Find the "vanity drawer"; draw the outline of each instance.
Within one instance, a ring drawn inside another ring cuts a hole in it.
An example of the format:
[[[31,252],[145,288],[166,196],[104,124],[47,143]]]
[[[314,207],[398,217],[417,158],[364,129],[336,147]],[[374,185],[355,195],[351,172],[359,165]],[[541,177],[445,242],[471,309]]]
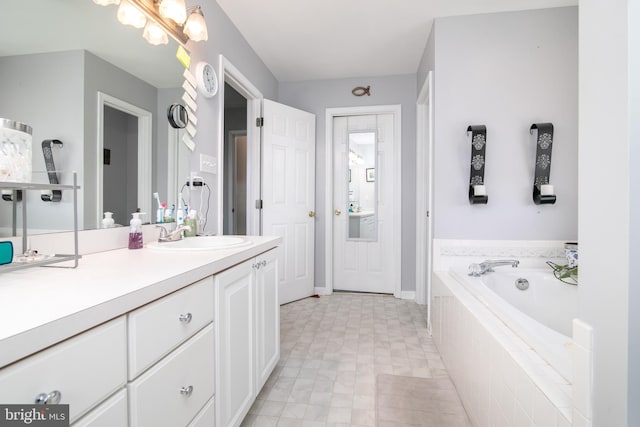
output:
[[[183,289],[131,312],[128,317],[129,339],[129,380],[133,379],[158,360],[213,320],[213,277],[208,277]]]
[[[214,393],[214,341],[213,324],[210,324],[196,335],[142,375],[135,382],[128,384],[130,419],[130,427],[163,426],[186,426],[212,397]]]
[[[188,427],[213,427],[215,424],[215,411],[214,398],[212,398],[189,425]]]
[[[127,426],[127,399],[126,388],[114,395],[106,401],[73,424],[73,427],[106,427]]]
[[[126,326],[125,317],[124,316],[92,329],[0,370],[0,401],[4,404],[30,404],[35,402],[37,396],[43,393],[48,394],[58,390],[61,394],[60,404],[69,404],[71,422],[120,388],[124,387],[126,380]]]

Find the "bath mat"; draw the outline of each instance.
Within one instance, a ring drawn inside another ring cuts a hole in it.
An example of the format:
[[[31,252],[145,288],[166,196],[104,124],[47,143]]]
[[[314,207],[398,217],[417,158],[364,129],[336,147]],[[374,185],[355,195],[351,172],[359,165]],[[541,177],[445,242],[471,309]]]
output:
[[[471,427],[471,424],[459,398],[453,384],[449,378],[421,378],[384,374],[378,374],[376,380],[376,392],[375,396],[376,412],[376,427],[383,427],[424,426],[435,427]]]

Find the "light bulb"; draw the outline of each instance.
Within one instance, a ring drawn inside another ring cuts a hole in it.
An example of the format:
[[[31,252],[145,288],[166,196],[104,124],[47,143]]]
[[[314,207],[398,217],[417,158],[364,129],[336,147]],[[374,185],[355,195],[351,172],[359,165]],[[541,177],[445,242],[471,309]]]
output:
[[[93,0],[94,3],[103,6],[114,5],[118,5],[120,2],[120,0]]]
[[[150,44],[155,45],[161,45],[168,44],[168,36],[166,32],[157,24],[155,22],[149,21],[146,25],[143,32],[143,36]]]
[[[204,41],[208,40],[208,33],[205,20],[202,12],[200,6],[197,6],[191,13],[185,24],[184,30],[184,34],[188,36],[191,40],[196,41]]]
[[[125,25],[130,25],[136,28],[143,28],[146,22],[146,18],[143,13],[134,6],[127,0],[122,0],[118,9],[117,16],[118,21]]]
[[[162,0],[160,4],[159,9],[160,15],[164,17],[172,20],[178,24],[183,25],[187,19],[186,12],[186,7],[185,0]]]

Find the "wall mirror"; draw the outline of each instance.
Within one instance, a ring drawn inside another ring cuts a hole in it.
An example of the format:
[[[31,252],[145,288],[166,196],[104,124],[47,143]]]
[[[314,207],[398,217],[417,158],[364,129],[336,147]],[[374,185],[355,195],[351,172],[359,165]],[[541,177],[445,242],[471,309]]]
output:
[[[142,30],[120,24],[117,20],[117,6],[100,7],[89,0],[3,0],[3,24],[0,28],[0,108],[0,116],[28,123],[33,129],[33,170],[45,170],[41,142],[46,139],[60,139],[65,145],[53,153],[57,169],[66,172],[61,174],[61,182],[65,184],[72,182],[70,171],[76,171],[81,188],[78,199],[80,229],[93,229],[101,226],[97,195],[103,188],[102,181],[110,180],[106,175],[97,177],[96,166],[105,162],[103,149],[98,150],[98,92],[123,100],[151,113],[152,148],[148,154],[152,190],[146,197],[151,207],[153,191],[159,192],[163,201],[171,202],[170,184],[167,178],[168,161],[178,164],[179,159],[167,151],[169,132],[165,113],[167,105],[179,99],[183,68],[175,58],[177,43],[170,38],[168,45],[152,46],[142,37]],[[60,203],[40,202],[40,195],[31,192],[27,196],[29,234],[68,230],[72,228],[72,196],[64,193]],[[0,200],[0,237],[10,235],[11,203]],[[111,176],[118,175],[118,156],[114,148],[110,151]],[[118,224],[129,224],[128,204],[115,219]],[[131,199],[131,192],[106,190],[112,198]],[[135,165],[128,168],[127,176],[135,176],[138,171]],[[46,182],[46,174],[34,175],[34,181]],[[153,212],[149,212],[144,221],[153,220]],[[117,184],[123,189],[131,185],[126,182]]]
[[[377,134],[375,130],[349,132],[348,143],[348,186],[348,192],[347,209],[349,218],[347,240],[377,241],[377,184],[376,180],[377,158]]]

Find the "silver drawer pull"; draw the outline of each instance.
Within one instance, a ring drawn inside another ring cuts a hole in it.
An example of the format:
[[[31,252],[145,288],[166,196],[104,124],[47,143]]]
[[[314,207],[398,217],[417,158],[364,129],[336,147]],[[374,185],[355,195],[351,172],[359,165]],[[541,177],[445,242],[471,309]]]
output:
[[[36,395],[35,404],[58,404],[61,400],[61,392],[56,390],[53,391],[47,394],[46,393],[42,393],[37,396]]]
[[[179,321],[186,323],[189,323],[192,319],[192,315],[191,313],[187,313],[185,314],[180,314],[179,319]]]
[[[267,261],[265,260],[264,259],[261,263],[261,264],[264,268],[267,264]]]
[[[182,387],[180,390],[180,394],[181,394],[188,397],[192,394],[193,390],[193,386],[190,385],[186,387]]]
[[[260,262],[257,263],[252,265],[253,268],[255,269],[259,269],[260,267]]]

